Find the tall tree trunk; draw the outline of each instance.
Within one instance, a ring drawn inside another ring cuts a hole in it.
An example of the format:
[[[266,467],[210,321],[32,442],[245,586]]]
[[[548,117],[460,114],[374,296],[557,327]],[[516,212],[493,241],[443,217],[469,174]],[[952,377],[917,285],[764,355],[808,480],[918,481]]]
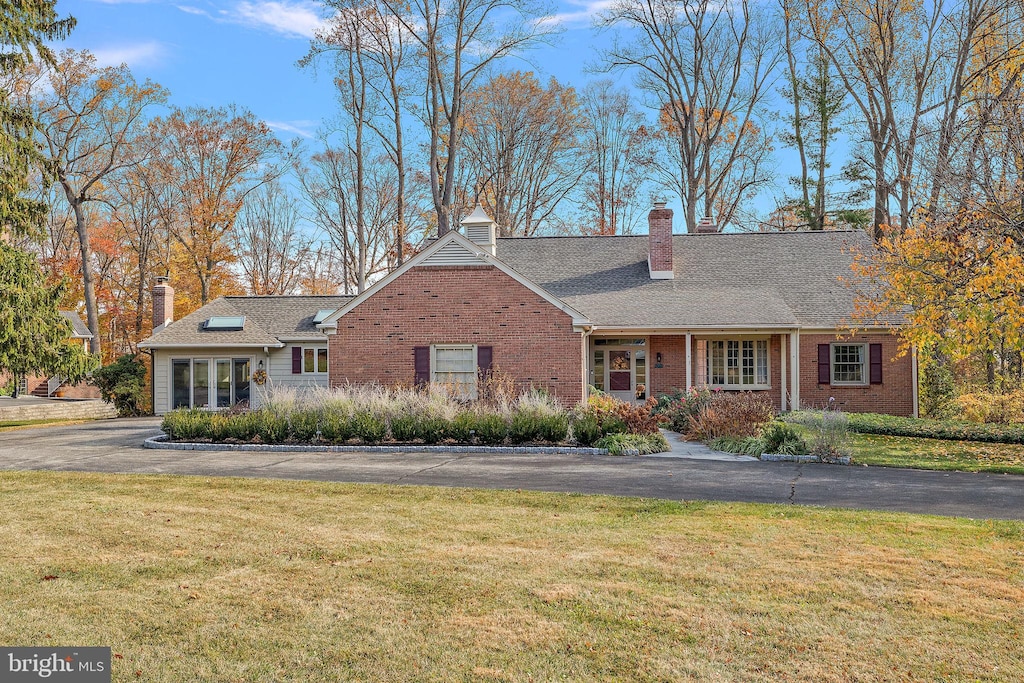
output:
[[[90,238],[88,232],[88,227],[82,204],[81,198],[75,196],[69,184],[62,177],[60,181],[68,200],[74,211],[81,258],[81,268],[87,317],[87,324],[92,336],[90,340],[90,353],[100,354],[102,348],[98,316],[98,304],[95,289],[94,275],[92,271]]]

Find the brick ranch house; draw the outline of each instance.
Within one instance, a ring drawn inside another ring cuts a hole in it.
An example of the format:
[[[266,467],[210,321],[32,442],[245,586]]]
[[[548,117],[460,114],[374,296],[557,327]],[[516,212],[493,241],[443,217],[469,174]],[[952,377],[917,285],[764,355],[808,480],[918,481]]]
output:
[[[68,384],[62,376],[29,375],[18,379],[18,395],[30,395],[41,398],[50,398],[59,395],[65,398],[88,399],[100,399],[100,390],[85,379],[75,384]],[[81,344],[88,353],[89,343],[93,336],[85,323],[77,312],[63,310],[58,312],[70,323],[71,333],[68,338],[72,344]],[[5,385],[11,382],[12,378],[8,372],[0,372],[0,385]]]
[[[496,238],[495,224],[479,207],[462,222],[464,234],[454,231],[439,239],[356,297],[224,297],[173,323],[172,289],[163,281],[155,289],[155,334],[141,345],[154,355],[154,405],[158,414],[179,406],[226,407],[259,394],[250,390],[250,372],[265,368],[272,384],[339,386],[349,383],[414,384],[435,381],[453,383],[474,394],[479,371],[500,368],[525,386],[543,387],[568,406],[583,400],[589,384],[631,402],[693,386],[766,392],[777,409],[824,406],[831,399],[845,410],[917,415],[916,356],[899,354],[891,320],[872,325],[853,322],[856,287],[869,286],[850,269],[856,253],[871,254],[869,236],[858,231],[672,235],[672,211],[659,204],[649,214],[649,235],[630,236]]]

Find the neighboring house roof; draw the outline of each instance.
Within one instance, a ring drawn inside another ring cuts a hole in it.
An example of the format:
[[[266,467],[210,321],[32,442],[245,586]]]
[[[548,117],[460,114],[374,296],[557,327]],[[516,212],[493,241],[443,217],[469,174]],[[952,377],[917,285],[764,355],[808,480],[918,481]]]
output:
[[[626,236],[499,238],[496,257],[587,316],[596,326],[615,328],[664,328],[777,327],[841,328],[859,324],[852,320],[857,290],[850,282],[867,287],[868,281],[858,278],[851,268],[855,252],[873,253],[871,240],[863,231],[826,231],[820,232],[686,234],[673,236],[674,279],[652,280],[648,269],[648,235]],[[859,326],[871,326],[862,320]]]
[[[312,321],[320,309],[335,309],[344,305],[352,297],[348,296],[229,296],[216,299],[181,319],[173,322],[139,345],[143,348],[153,348],[187,346],[261,346],[280,347],[287,341],[325,341],[324,336]],[[241,330],[205,330],[204,323],[213,316],[245,316],[244,324]]]
[[[93,336],[88,327],[77,312],[71,311],[59,311],[59,313],[71,323],[73,331],[71,339],[91,339]]]

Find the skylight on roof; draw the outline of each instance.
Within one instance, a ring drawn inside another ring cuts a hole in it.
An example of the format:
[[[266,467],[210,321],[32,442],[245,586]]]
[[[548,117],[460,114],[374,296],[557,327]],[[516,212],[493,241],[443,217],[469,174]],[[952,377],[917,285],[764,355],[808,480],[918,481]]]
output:
[[[204,330],[231,331],[243,330],[245,316],[213,316],[204,323]]]
[[[334,313],[335,309],[321,309],[317,311],[313,321],[316,325],[322,322],[333,313]]]

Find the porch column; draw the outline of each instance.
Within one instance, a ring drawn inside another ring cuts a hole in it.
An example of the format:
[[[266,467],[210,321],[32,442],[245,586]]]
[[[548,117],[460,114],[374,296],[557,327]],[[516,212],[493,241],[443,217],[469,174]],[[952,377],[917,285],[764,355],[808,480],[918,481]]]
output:
[[[686,391],[689,392],[693,385],[692,378],[692,334],[688,331],[685,336],[685,353],[686,357],[685,362],[686,384]]]
[[[780,406],[780,410],[784,413],[787,409],[787,362],[786,335],[780,333],[780,385],[781,389]]]
[[[913,384],[912,389],[913,415],[914,419],[919,417],[919,365],[917,347],[913,346],[911,350],[912,370],[912,380]]]
[[[797,330],[790,334],[790,354],[791,388],[790,396],[792,409],[798,411],[800,407],[799,394],[800,383],[799,366],[799,331]]]

